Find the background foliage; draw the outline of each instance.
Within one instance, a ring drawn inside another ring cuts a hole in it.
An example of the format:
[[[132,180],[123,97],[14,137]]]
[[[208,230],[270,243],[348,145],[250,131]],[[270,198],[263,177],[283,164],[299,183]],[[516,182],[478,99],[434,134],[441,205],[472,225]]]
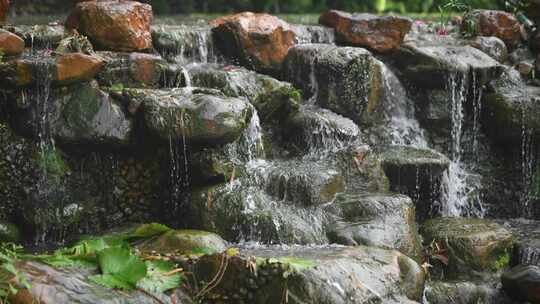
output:
[[[448,0],[142,0],[153,5],[154,11],[159,14],[218,13],[227,13],[239,11],[264,11],[274,13],[319,13],[327,9],[339,9],[348,11],[373,12],[424,13],[437,12],[439,6],[444,5]],[[39,13],[62,12],[74,5],[77,0],[18,0],[13,3],[15,13]],[[462,0],[468,5],[475,8],[488,8],[492,9],[504,7],[504,0]]]

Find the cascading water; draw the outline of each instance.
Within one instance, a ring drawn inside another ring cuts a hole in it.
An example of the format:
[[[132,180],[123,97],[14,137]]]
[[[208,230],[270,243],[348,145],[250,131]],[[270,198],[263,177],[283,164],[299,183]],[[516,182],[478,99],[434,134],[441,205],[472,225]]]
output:
[[[441,194],[442,192],[440,211],[443,216],[455,217],[466,216],[483,217],[485,212],[479,197],[475,193],[479,186],[470,182],[470,174],[466,169],[462,159],[463,155],[462,139],[464,118],[464,104],[467,98],[469,86],[467,76],[459,73],[451,73],[447,79],[447,91],[450,92],[451,118],[451,132],[450,155],[451,163],[449,168],[443,176],[441,186]],[[476,80],[472,90],[482,92],[475,87],[477,87]],[[475,93],[476,96],[482,93]]]
[[[520,215],[526,218],[532,216],[531,196],[534,192],[535,180],[535,172],[534,141],[533,131],[525,126],[525,122],[529,113],[527,113],[527,108],[524,102],[520,110],[521,110],[521,151],[520,155],[521,161],[521,174],[523,187],[523,191],[520,200]]]

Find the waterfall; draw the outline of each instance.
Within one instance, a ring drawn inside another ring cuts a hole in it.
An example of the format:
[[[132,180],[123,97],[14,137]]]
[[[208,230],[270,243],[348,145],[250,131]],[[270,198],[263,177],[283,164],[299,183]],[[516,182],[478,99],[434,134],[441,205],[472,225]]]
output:
[[[531,196],[533,193],[535,185],[535,164],[533,131],[526,126],[527,110],[526,103],[523,103],[521,107],[521,150],[520,154],[521,162],[521,174],[523,186],[523,192],[520,198],[520,215],[526,218],[532,216]]]
[[[240,137],[237,143],[231,143],[226,146],[226,148],[229,158],[235,162],[244,163],[250,165],[254,165],[264,154],[264,146],[262,136],[262,128],[260,122],[260,118],[256,109],[253,106],[252,111],[252,115],[249,124]]]
[[[444,173],[441,184],[441,194],[442,192],[440,211],[443,216],[457,217],[464,216],[484,217],[485,211],[479,198],[475,192],[480,186],[472,182],[471,175],[465,167],[462,159],[463,155],[462,139],[464,119],[465,115],[463,106],[467,98],[469,86],[467,82],[468,78],[465,74],[453,73],[447,77],[447,90],[450,94],[451,118],[451,138],[450,155],[451,163],[448,170]],[[476,81],[473,81],[473,91],[478,91]],[[482,93],[475,93],[474,95],[479,95]],[[474,123],[478,126],[478,121]]]

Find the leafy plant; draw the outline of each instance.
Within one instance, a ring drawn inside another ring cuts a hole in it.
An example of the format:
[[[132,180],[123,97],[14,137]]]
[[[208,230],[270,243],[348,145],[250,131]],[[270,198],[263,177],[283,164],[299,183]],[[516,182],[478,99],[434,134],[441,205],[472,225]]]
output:
[[[12,243],[0,243],[0,302],[4,303],[7,301],[7,297],[18,292],[18,285],[25,289],[30,289],[32,284],[16,269],[15,264],[21,255],[22,253],[22,247]]]
[[[137,256],[131,253],[130,249],[125,248],[111,247],[103,250],[97,253],[98,263],[102,274],[100,275],[91,276],[89,279],[94,282],[107,287],[129,290],[135,289],[138,282],[147,275],[147,271],[146,264]]]
[[[114,84],[110,87],[110,89],[111,91],[116,92],[120,92],[124,90],[124,85],[121,83],[116,83]]]
[[[162,293],[169,290],[176,288],[181,284],[183,277],[179,272],[182,269],[174,269],[173,264],[169,262],[165,261],[146,261],[147,272],[147,276],[145,277],[137,283],[137,287],[142,289],[148,292],[158,293]]]

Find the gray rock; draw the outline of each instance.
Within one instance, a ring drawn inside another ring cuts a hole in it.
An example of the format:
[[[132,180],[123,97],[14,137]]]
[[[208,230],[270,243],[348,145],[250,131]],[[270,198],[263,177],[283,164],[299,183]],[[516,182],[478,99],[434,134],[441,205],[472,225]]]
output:
[[[227,243],[218,235],[210,232],[195,230],[171,230],[158,237],[157,239],[147,242],[137,248],[143,251],[150,252],[154,251],[163,254],[171,253],[178,254],[188,254],[200,252],[207,254],[222,253],[227,247]]]
[[[248,102],[237,98],[225,97],[218,91],[209,89],[191,88],[181,88],[166,90],[130,89],[123,90],[130,103],[142,104],[144,108],[144,119],[146,127],[157,135],[163,140],[168,140],[172,137],[182,139],[204,145],[214,145],[227,143],[236,140],[247,125],[251,116],[252,108]]]
[[[223,278],[212,291],[221,296],[236,296],[239,302],[243,300],[249,303],[279,303],[284,295],[288,296],[289,303],[310,303],[333,304],[360,303],[416,303],[409,299],[420,300],[424,283],[424,274],[419,265],[409,258],[398,252],[371,247],[361,246],[357,247],[317,247],[313,248],[293,247],[287,250],[276,247],[269,247],[252,250],[241,250],[240,254],[229,258]],[[217,255],[203,257],[195,266],[195,271],[198,277],[207,280],[211,279],[222,262],[222,257]],[[242,296],[238,291],[240,285],[248,291]]]
[[[358,124],[368,124],[374,120],[380,105],[383,94],[382,77],[383,64],[379,61],[368,51],[361,48],[343,47],[321,44],[304,44],[291,48],[284,63],[283,77],[302,90],[305,96],[316,96],[312,97],[320,107],[326,108],[351,119]]]
[[[470,281],[454,281],[450,282],[438,281],[429,281],[426,287],[425,297],[429,304],[456,304],[454,303],[467,304],[487,303],[496,304],[516,304],[501,289],[499,285],[498,279],[491,279],[489,280],[480,282]]]
[[[187,70],[193,86],[202,87],[206,87],[220,90],[226,95],[232,97],[243,97],[248,99],[252,105],[254,105],[263,121],[278,120],[285,120],[288,116],[297,112],[301,101],[301,94],[293,86],[288,83],[280,81],[272,77],[254,72],[241,67],[222,66],[214,65],[194,65]]]
[[[479,36],[475,38],[470,42],[471,46],[480,50],[492,57],[494,59],[501,63],[503,63],[507,60],[508,56],[508,50],[504,42],[500,39],[496,37],[487,37]]]
[[[477,83],[482,85],[499,76],[503,71],[503,66],[482,51],[469,46],[451,46],[417,47],[409,43],[398,50],[394,57],[396,65],[404,76],[415,85],[421,88],[445,88],[449,79],[452,75],[463,75],[467,76],[474,71]]]
[[[504,273],[501,278],[504,290],[513,298],[517,300],[530,302],[533,303],[540,303],[540,267],[536,266],[526,266],[522,265],[513,268]]]
[[[374,246],[398,250],[410,257],[419,260],[421,253],[421,242],[416,223],[414,206],[410,198],[402,195],[373,195],[339,194],[334,201],[324,209],[330,214],[327,232],[331,242],[353,246],[361,245]]]
[[[474,276],[481,272],[497,272],[508,266],[514,241],[513,235],[507,229],[493,221],[485,219],[459,218],[437,218],[426,221],[421,227],[420,232],[424,238],[426,244],[430,244],[435,241],[443,250],[448,259],[448,264],[445,268],[445,275],[449,278],[456,278],[462,276]]]
[[[361,135],[360,130],[356,124],[349,119],[334,113],[329,110],[319,108],[315,106],[302,106],[299,112],[286,121],[286,130],[283,135],[294,148],[302,153],[316,153],[335,152],[347,147],[359,140]]]
[[[65,36],[65,29],[63,25],[18,25],[14,26],[4,26],[3,29],[7,30],[16,34],[21,37],[25,41],[26,47],[33,49],[55,49],[56,47]]]

